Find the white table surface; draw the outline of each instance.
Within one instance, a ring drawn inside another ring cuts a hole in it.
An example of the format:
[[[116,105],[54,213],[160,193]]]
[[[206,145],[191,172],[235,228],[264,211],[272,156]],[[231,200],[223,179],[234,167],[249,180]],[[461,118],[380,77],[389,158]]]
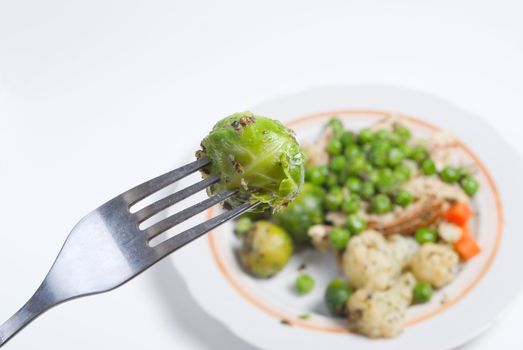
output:
[[[489,120],[508,141],[523,152],[523,20],[523,1],[321,1],[110,1],[4,0],[0,2],[0,225],[0,319],[5,319],[29,297],[47,271],[69,230],[81,216],[116,194],[184,162],[215,120],[271,97],[318,85],[333,84],[383,83],[414,88],[439,95]],[[64,304],[36,321],[4,348],[9,349],[244,349],[252,348],[203,312],[192,299],[179,275],[166,260],[139,278],[113,292]],[[514,348],[523,345],[523,295],[491,330],[462,349]]]

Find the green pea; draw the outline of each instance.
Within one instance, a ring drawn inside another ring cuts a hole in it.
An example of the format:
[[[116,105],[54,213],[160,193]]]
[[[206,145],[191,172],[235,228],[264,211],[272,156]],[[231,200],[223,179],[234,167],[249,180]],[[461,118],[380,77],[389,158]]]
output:
[[[368,143],[372,141],[374,137],[372,130],[369,128],[364,128],[362,129],[361,129],[358,135],[358,143],[363,144],[364,144]]]
[[[397,146],[403,153],[407,158],[411,158],[413,153],[413,149],[409,145],[405,143],[402,143]]]
[[[325,290],[324,299],[327,308],[332,315],[337,316],[342,316],[346,315],[346,305],[352,293],[351,289],[345,282],[340,279],[335,279],[330,282]]]
[[[354,144],[356,141],[356,136],[353,132],[349,131],[344,131],[341,135],[340,139],[343,145],[347,146],[350,145]]]
[[[401,125],[396,125],[394,129],[394,133],[399,137],[402,142],[405,142],[409,140],[411,136],[411,133],[409,129]]]
[[[394,173],[395,178],[401,183],[407,182],[411,177],[412,172],[411,168],[405,165],[400,165],[395,168]]]
[[[334,117],[329,120],[328,125],[333,131],[333,132],[336,136],[340,136],[343,131],[343,124],[339,118]]]
[[[349,214],[353,214],[358,212],[360,208],[360,200],[358,196],[356,195],[345,196],[341,205],[341,209],[344,213]]]
[[[315,281],[310,275],[306,274],[301,274],[296,278],[295,285],[296,290],[299,295],[304,295],[309,293],[313,289],[315,285]]]
[[[410,158],[414,160],[419,163],[421,162],[428,157],[428,153],[426,147],[422,146],[417,146],[415,147],[414,147],[410,156]]]
[[[375,169],[373,169],[367,172],[367,178],[371,183],[376,184],[378,183],[380,178],[379,171]]]
[[[341,250],[345,249],[350,237],[350,232],[346,229],[338,227],[334,227],[330,232],[328,236],[329,241],[332,246],[337,250],[341,251]]]
[[[317,185],[321,185],[325,183],[328,174],[328,170],[327,166],[319,165],[321,166],[315,166],[307,169],[306,172],[305,177],[306,181]]]
[[[450,183],[454,183],[458,181],[460,176],[460,174],[457,169],[454,168],[449,166],[445,166],[441,171],[440,174],[440,178],[445,182]]]
[[[382,192],[386,192],[391,190],[395,187],[396,183],[396,179],[394,175],[394,174],[390,168],[383,168],[378,170],[378,175],[377,188]]]
[[[430,176],[431,175],[435,174],[437,170],[436,167],[436,166],[433,160],[429,158],[426,159],[421,162],[421,169],[424,175]]]
[[[408,206],[412,201],[413,199],[413,195],[410,191],[403,189],[401,189],[395,199],[396,204],[404,208]]]
[[[368,200],[374,195],[375,191],[374,185],[370,182],[363,182],[361,187],[360,194],[360,195],[363,199]]]
[[[374,136],[375,136],[376,139],[381,140],[389,140],[391,137],[391,132],[385,129],[381,129],[376,132]]]
[[[340,154],[343,148],[342,142],[338,139],[337,138],[333,139],[328,143],[326,148],[328,153],[329,153],[332,155],[336,155]]]
[[[461,188],[464,190],[467,195],[472,197],[477,191],[479,189],[479,185],[478,181],[469,175],[466,175],[461,179],[460,184]]]
[[[392,146],[390,141],[387,139],[376,139],[371,142],[372,151],[376,151],[381,152],[381,151],[388,152]]]
[[[340,207],[344,197],[343,192],[340,187],[334,187],[326,194],[325,201],[325,205],[327,209],[332,211],[336,210]]]
[[[416,303],[425,303],[429,301],[431,299],[433,292],[432,286],[429,283],[425,282],[417,282],[414,288],[413,289],[413,301]]]
[[[353,193],[358,193],[361,191],[362,183],[362,182],[358,177],[352,176],[346,180],[346,186],[352,194]]]
[[[378,167],[382,167],[386,165],[387,165],[388,160],[388,156],[387,151],[383,150],[376,150],[372,149],[369,154],[368,158],[370,162],[370,163]]]
[[[388,163],[390,166],[394,166],[398,165],[402,163],[405,157],[404,153],[399,149],[399,148],[395,147],[389,150],[388,155]]]
[[[247,231],[252,227],[254,223],[252,219],[249,217],[245,216],[241,216],[236,222],[235,228],[234,231],[236,235],[240,236],[244,236]]]
[[[361,217],[357,215],[352,215],[347,218],[347,228],[349,229],[350,233],[354,235],[358,234],[362,232],[366,229],[367,224],[365,220]]]
[[[373,197],[371,203],[371,211],[378,214],[383,214],[391,211],[392,209],[392,204],[390,199],[387,195],[383,194],[378,194]]]
[[[350,160],[347,164],[347,170],[349,175],[357,175],[366,170],[367,164],[365,157],[363,155],[359,155]]]
[[[423,227],[425,228],[420,228],[416,230],[415,235],[416,240],[421,244],[432,242],[435,242],[437,239],[437,233],[436,229],[427,227]]]
[[[325,183],[328,188],[331,188],[339,185],[338,179],[338,175],[335,173],[329,172],[331,173],[328,173]]]
[[[350,145],[347,145],[344,151],[344,154],[349,161],[358,156],[362,155],[362,151],[357,145],[353,144],[348,144]]]
[[[361,150],[367,155],[369,154],[372,148],[372,144],[369,142],[370,143],[366,143],[362,145],[361,146]]]
[[[337,155],[333,157],[330,162],[330,169],[336,172],[338,172],[342,170],[346,167],[346,160],[344,156],[340,155]]]

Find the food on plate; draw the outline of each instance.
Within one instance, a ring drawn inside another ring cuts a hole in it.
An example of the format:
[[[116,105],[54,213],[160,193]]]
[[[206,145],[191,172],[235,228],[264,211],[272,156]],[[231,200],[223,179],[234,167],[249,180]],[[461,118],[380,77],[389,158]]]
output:
[[[386,338],[398,336],[403,331],[408,307],[431,302],[441,289],[452,283],[459,274],[462,266],[482,252],[469,224],[478,215],[474,210],[474,197],[480,189],[473,165],[460,158],[456,140],[447,133],[436,133],[427,138],[418,137],[398,118],[388,117],[369,127],[348,131],[339,119],[333,118],[327,123],[315,142],[301,146],[306,157],[305,183],[301,192],[285,209],[265,215],[262,221],[240,219],[237,223],[237,232],[244,231],[248,225],[272,222],[286,231],[298,249],[315,249],[333,257],[339,266],[338,277],[325,286],[324,301],[326,308],[333,317],[348,317],[348,326],[371,338]],[[315,285],[313,276],[302,273],[295,282],[297,294],[304,295]],[[250,240],[251,228],[243,242]]]
[[[346,316],[346,305],[351,296],[352,292],[351,287],[347,283],[340,279],[333,279],[328,285],[325,291],[324,298],[325,304],[332,315],[337,316]]]
[[[411,267],[413,273],[417,280],[429,283],[436,288],[442,287],[453,281],[458,271],[459,263],[459,258],[457,253],[451,247],[446,244],[430,242],[426,242],[425,244],[421,244],[420,248],[412,260]]]
[[[265,221],[257,221],[248,231],[245,235],[240,255],[243,266],[252,274],[259,277],[269,277],[280,271],[288,263],[293,251],[293,247],[291,239],[285,230],[275,224]]]
[[[307,294],[312,291],[315,285],[315,281],[314,280],[310,275],[306,274],[302,274],[297,277],[295,284],[296,290],[298,294],[303,295]]]
[[[366,288],[358,289],[350,298],[348,304],[348,310],[350,319],[355,322],[355,329],[371,338],[388,338],[397,336],[403,331],[407,308],[412,303],[412,293],[415,280],[411,273],[407,273],[398,280],[397,286],[383,291]]]
[[[300,150],[293,131],[277,121],[264,117],[255,115],[250,112],[243,112],[234,114],[219,121],[201,143],[201,148],[196,154],[197,158],[207,158],[211,160],[210,164],[201,171],[204,177],[216,175],[220,176],[220,181],[209,187],[207,194],[211,195],[229,190],[238,191],[236,195],[226,200],[225,205],[235,206],[247,200],[262,202],[256,209],[261,210],[268,208],[276,210],[284,207],[297,196],[302,186],[304,177],[304,157]]]
[[[323,222],[324,216],[324,199],[325,195],[323,189],[316,185],[305,183],[300,193],[286,208],[276,212],[273,218],[275,222],[285,229],[291,236],[296,243],[301,244],[306,243],[309,239],[307,232],[310,227],[316,224]]]
[[[401,272],[400,262],[394,257],[391,247],[383,235],[376,231],[368,230],[352,238],[349,242],[342,256],[342,268],[350,284],[356,288],[370,287],[374,290],[384,290],[390,287]]]
[[[413,301],[416,303],[425,303],[429,301],[431,299],[433,291],[432,285],[426,282],[417,282],[413,290]]]

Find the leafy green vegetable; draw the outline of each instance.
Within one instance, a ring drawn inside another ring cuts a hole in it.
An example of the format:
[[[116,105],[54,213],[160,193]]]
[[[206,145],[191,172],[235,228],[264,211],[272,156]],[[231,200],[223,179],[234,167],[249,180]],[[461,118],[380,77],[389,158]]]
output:
[[[239,190],[238,194],[225,201],[228,206],[235,206],[247,200],[260,201],[259,210],[271,207],[277,210],[284,207],[296,197],[302,186],[304,179],[304,157],[300,150],[292,130],[287,128],[279,122],[265,117],[257,116],[249,112],[234,114],[219,121],[201,143],[201,149],[196,154],[197,158],[208,158],[213,162],[202,171],[204,177],[218,175],[222,178],[218,183],[211,186],[208,191],[209,195],[229,190]]]

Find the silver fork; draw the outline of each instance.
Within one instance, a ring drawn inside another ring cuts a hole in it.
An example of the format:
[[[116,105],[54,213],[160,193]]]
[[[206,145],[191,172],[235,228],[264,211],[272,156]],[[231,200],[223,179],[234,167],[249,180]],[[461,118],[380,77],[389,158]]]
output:
[[[30,322],[53,306],[75,298],[109,291],[127,282],[166,256],[221,224],[256,206],[258,203],[246,202],[162,242],[155,246],[148,245],[151,239],[208,208],[217,204],[234,195],[236,191],[222,192],[162,220],[143,230],[138,227],[140,223],[163,210],[219,181],[220,176],[212,176],[157,201],[134,213],[130,213],[130,207],[134,204],[165,187],[206,166],[211,162],[205,159],[200,159],[137,186],[107,202],[80,220],[70,233],[46,277],[29,301],[0,327],[0,347]]]

